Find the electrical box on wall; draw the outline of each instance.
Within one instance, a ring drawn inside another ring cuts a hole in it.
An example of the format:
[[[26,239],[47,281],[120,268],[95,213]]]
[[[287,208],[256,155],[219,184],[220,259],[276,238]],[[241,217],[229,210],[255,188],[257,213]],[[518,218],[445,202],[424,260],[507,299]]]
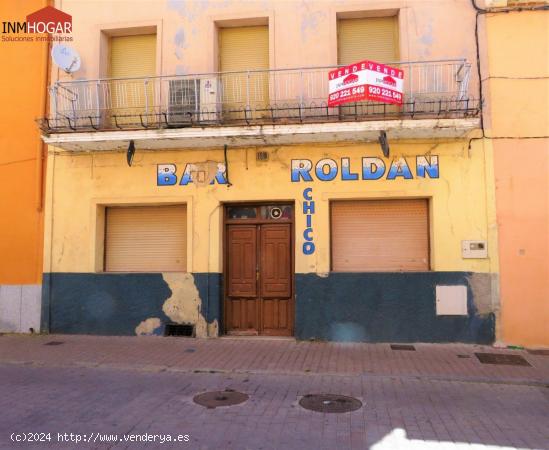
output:
[[[462,258],[477,258],[482,259],[488,257],[487,242],[482,240],[463,240],[462,243]]]
[[[468,315],[467,306],[467,290],[466,286],[462,285],[447,286],[441,285],[436,285],[436,315]]]

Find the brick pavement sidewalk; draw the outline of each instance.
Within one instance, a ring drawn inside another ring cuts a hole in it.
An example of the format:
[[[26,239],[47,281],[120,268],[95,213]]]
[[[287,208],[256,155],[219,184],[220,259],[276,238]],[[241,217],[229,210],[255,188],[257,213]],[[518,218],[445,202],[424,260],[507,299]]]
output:
[[[334,375],[400,376],[462,381],[476,381],[544,385],[549,385],[549,356],[530,353],[524,350],[497,349],[492,347],[460,344],[415,344],[415,351],[392,350],[389,344],[314,342],[296,341],[292,339],[240,338],[199,339],[167,337],[121,337],[66,335],[2,335],[0,339],[0,363],[64,367],[96,367],[130,369],[146,371],[258,373],[293,374],[316,373]],[[474,352],[483,352],[521,355],[532,366],[495,365],[480,363]]]

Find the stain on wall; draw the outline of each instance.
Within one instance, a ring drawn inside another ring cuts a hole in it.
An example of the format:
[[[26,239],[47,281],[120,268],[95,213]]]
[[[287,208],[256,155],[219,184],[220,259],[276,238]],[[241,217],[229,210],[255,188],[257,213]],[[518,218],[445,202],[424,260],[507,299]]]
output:
[[[467,279],[471,290],[476,310],[480,314],[486,314],[492,312],[497,313],[499,310],[499,295],[498,291],[499,279],[498,274],[486,274],[472,273]]]
[[[495,329],[495,318],[493,313],[480,314],[475,305],[472,288],[468,281],[472,274],[464,272],[421,272],[417,273],[332,273],[327,277],[320,277],[315,274],[296,274],[296,338],[301,339],[313,339],[339,341],[385,342],[459,342],[489,344],[494,341]],[[468,316],[436,316],[435,289],[436,284],[453,285],[466,285],[468,293]],[[476,278],[490,278],[490,274],[475,274]]]

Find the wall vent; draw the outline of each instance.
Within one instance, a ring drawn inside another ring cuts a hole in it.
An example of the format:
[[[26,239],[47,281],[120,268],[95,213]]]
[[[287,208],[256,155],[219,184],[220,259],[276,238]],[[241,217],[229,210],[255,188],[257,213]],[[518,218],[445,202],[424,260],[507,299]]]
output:
[[[195,337],[195,330],[194,325],[184,324],[169,323],[165,325],[165,329],[164,336],[169,336],[190,337]]]
[[[414,346],[415,345],[405,344],[391,344],[390,347],[392,350],[403,351],[414,351],[416,350]]]
[[[256,154],[256,160],[259,161],[268,161],[269,159],[269,153],[266,151],[257,151]]]

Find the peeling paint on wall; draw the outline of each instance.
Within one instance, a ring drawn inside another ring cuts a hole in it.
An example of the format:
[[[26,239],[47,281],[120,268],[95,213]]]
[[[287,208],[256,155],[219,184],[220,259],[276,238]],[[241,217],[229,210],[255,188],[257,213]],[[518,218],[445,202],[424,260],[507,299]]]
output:
[[[186,41],[186,36],[183,27],[179,27],[176,32],[173,39],[174,44],[175,48],[175,55],[178,60],[179,60],[183,59],[183,50],[187,48],[188,46],[187,42]]]
[[[431,21],[424,27],[424,31],[420,37],[420,41],[424,46],[421,53],[425,57],[431,56],[431,47],[434,41],[433,36],[433,26]]]
[[[162,326],[161,320],[158,318],[148,318],[140,323],[135,329],[136,335],[141,336],[146,336],[155,335],[159,334],[160,329]]]
[[[306,4],[303,4],[304,10],[302,14],[300,30],[301,32],[301,36],[304,41],[307,41],[310,36],[314,36],[314,32],[317,30],[320,21],[324,18],[326,14],[322,11],[317,11],[311,12]]]
[[[179,27],[176,32],[174,36],[174,44],[176,47],[185,48],[188,46],[186,42],[185,32],[183,28],[184,27]]]
[[[496,292],[494,292],[494,285],[497,285],[497,274],[490,274],[476,273],[472,273],[467,279],[472,292],[475,306],[478,314],[487,314],[498,310],[497,299],[498,297]]]
[[[195,325],[195,333],[196,337],[208,337],[208,325],[201,313],[201,301],[197,287],[196,287],[193,275],[189,273],[164,273],[163,278],[173,293],[164,303],[162,309],[165,314],[174,322],[180,324],[191,324]]]
[[[190,22],[194,21],[207,10],[212,7],[227,7],[229,2],[225,1],[210,2],[210,0],[168,0],[167,4],[169,8],[176,11],[181,16],[185,18]]]
[[[180,64],[181,65],[176,65],[175,70],[175,74],[178,75],[185,75],[189,73],[189,69],[188,66]],[[179,60],[179,55],[178,58]],[[177,52],[176,53],[177,55]]]

